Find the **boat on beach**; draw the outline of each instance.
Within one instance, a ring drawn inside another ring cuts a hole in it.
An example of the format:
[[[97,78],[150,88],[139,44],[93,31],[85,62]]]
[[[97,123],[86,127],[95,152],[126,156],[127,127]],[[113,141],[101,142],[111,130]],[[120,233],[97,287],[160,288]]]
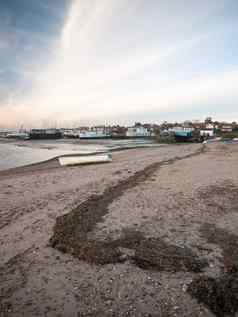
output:
[[[222,138],[221,137],[217,137],[215,138],[208,139],[204,141],[203,140],[203,144],[213,143],[217,142],[221,142],[222,140]]]
[[[58,158],[59,164],[62,166],[71,166],[78,165],[93,164],[104,163],[108,163],[112,161],[112,158],[110,154],[100,154],[98,155],[89,155],[79,156],[75,155],[69,156],[63,156]]]

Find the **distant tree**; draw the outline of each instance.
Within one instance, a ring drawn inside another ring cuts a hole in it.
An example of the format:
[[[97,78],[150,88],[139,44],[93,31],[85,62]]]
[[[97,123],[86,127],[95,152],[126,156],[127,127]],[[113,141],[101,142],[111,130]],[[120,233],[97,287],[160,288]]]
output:
[[[207,124],[209,124],[213,123],[212,117],[207,117],[205,120],[206,125]]]
[[[168,129],[169,125],[167,121],[165,121],[161,124],[161,128],[164,129]]]
[[[193,125],[191,121],[190,120],[186,120],[185,122],[184,120],[183,126],[187,128],[194,126]]]
[[[238,126],[237,122],[233,121],[235,122],[232,122],[232,127],[233,131],[238,131]]]

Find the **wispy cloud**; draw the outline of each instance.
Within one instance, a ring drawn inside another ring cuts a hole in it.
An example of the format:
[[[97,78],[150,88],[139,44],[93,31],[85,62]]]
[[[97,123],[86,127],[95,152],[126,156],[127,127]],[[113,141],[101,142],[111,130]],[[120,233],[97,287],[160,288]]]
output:
[[[65,16],[64,24],[58,36],[43,47],[49,50],[44,62],[30,46],[26,47],[26,51],[33,52],[35,59],[19,69],[22,74],[31,83],[29,91],[12,96],[5,106],[0,108],[0,118],[8,118],[8,122],[23,121],[27,124],[37,124],[45,120],[60,121],[69,120],[83,122],[113,122],[117,121],[127,123],[139,118],[152,121],[157,117],[161,121],[161,114],[174,113],[175,118],[179,112],[186,112],[187,117],[195,115],[197,107],[202,109],[198,115],[206,115],[210,108],[215,109],[218,115],[226,110],[238,116],[232,107],[238,102],[238,95],[235,88],[238,80],[238,64],[235,57],[238,47],[237,34],[235,30],[238,23],[230,14],[234,4],[232,0],[208,1],[168,1],[120,0],[94,0],[90,1],[74,0],[69,11]],[[44,0],[42,6],[47,5]]]

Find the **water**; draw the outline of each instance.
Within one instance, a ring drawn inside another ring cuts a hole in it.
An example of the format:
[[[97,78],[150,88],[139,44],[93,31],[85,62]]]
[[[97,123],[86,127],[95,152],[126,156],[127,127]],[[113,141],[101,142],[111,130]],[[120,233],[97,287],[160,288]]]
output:
[[[143,146],[156,146],[153,142],[149,140],[138,139],[128,140],[86,140],[82,141],[76,140],[64,140],[27,141],[10,141],[6,143],[5,140],[0,143],[0,170],[4,170],[7,169],[45,161],[56,157],[68,154],[76,154],[83,155],[97,152],[98,153],[108,151],[118,150],[126,148],[131,148]]]

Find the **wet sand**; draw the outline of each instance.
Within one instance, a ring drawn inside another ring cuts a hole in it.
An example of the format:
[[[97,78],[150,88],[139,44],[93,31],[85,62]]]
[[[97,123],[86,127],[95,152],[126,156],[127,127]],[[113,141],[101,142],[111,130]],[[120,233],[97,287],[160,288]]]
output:
[[[0,316],[215,316],[227,316],[214,300],[216,289],[224,279],[228,281],[227,300],[223,293],[218,295],[226,302],[226,312],[234,316],[238,310],[236,296],[229,296],[229,280],[236,281],[237,258],[234,254],[238,241],[237,231],[238,227],[238,146],[215,144],[204,146],[194,145],[165,146],[160,148],[127,150],[113,154],[113,162],[108,164],[60,168],[54,161],[0,173]],[[210,296],[201,296],[201,289],[203,294],[212,294],[212,300],[205,300]]]
[[[40,173],[40,172],[47,173],[51,171],[49,170],[55,169],[60,167],[59,163],[57,158],[55,158],[50,160],[39,163],[18,167],[0,171],[0,179],[6,178],[4,179],[14,178],[20,176],[27,176],[25,175]]]

